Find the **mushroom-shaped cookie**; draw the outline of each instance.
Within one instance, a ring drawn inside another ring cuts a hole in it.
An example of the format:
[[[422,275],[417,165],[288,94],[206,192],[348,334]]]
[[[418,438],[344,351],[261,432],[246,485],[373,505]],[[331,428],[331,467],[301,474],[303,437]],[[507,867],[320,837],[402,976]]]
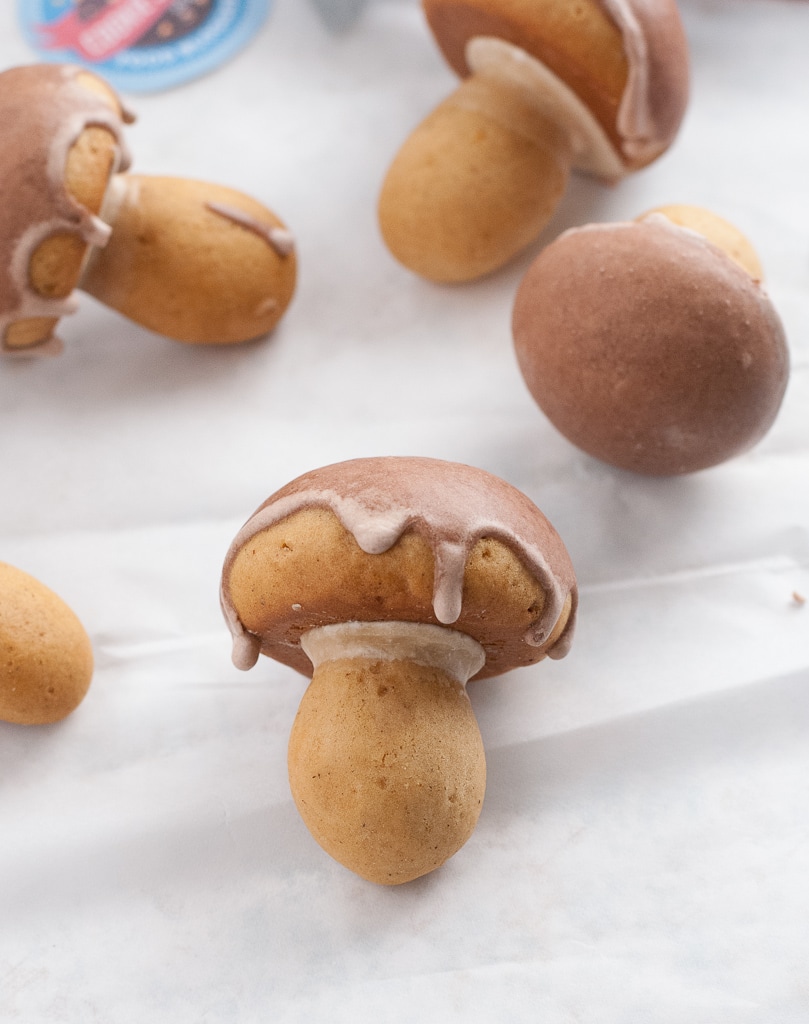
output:
[[[391,457],[350,461],[307,473],[273,495],[245,524],[229,550],[222,575],[222,605],[234,639],[234,663],[249,669],[262,652],[312,677],[295,720],[289,744],[289,778],[295,802],[312,835],[329,854],[362,877],[385,885],[405,882],[433,870],[455,853],[471,835],[480,813],[485,787],[485,760],[480,734],[464,687],[468,679],[491,676],[568,652],[576,611],[575,578],[566,549],[548,520],[525,495],[491,474],[467,466],[428,459]]]
[[[290,301],[295,285],[296,262],[290,235],[275,215],[257,202],[231,189],[189,180],[125,175],[130,160],[122,137],[122,124],[132,120],[111,88],[95,74],[71,65],[42,64],[15,68],[0,74],[0,183],[4,200],[0,214],[0,351],[39,354],[60,350],[53,332],[59,317],[75,309],[74,289],[81,288],[145,327],[180,341],[198,343],[230,343],[256,338],[274,328]]]
[[[35,578],[12,566],[0,562],[0,720],[20,724],[46,724],[61,720],[76,708],[87,692],[93,674],[93,655],[90,641],[80,621],[62,599]]]
[[[685,38],[675,0],[439,0],[422,0],[430,27],[450,64],[464,81],[414,132],[397,155],[383,186],[378,209],[382,234],[393,255],[416,273],[441,283],[470,280],[498,268],[538,236],[564,192],[571,167],[586,171],[612,182],[656,159],[672,142],[687,106],[688,62]]]
[[[515,303],[513,325],[517,357],[528,388],[551,422],[573,443],[598,458],[623,468],[651,475],[682,474],[713,466],[749,449],[763,437],[776,417],[788,382],[789,358],[782,324],[762,284],[759,262],[749,242],[737,229],[709,211],[687,206],[671,206],[650,212],[634,222],[590,225],[566,232],[540,253],[521,282]]]

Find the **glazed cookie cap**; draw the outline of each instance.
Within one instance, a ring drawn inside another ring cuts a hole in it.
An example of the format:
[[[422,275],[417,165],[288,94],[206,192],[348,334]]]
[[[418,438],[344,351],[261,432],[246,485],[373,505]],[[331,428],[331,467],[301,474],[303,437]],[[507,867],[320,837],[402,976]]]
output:
[[[710,467],[747,450],[764,436],[778,413],[788,378],[788,352],[781,322],[763,286],[724,251],[693,230],[677,226],[666,216],[653,214],[637,222],[586,226],[566,232],[539,254],[523,279],[515,302],[513,326],[518,361],[529,389],[548,418],[568,439],[591,455],[623,468],[654,475],[682,474]]]
[[[0,156],[0,182],[18,201],[0,213],[0,351],[15,354],[55,353],[61,348],[52,333],[59,318],[77,307],[73,292],[79,288],[150,330],[189,344],[233,344],[263,337],[276,326],[293,296],[298,267],[293,236],[269,208],[233,189],[188,179],[124,175],[129,162],[121,137],[121,123],[130,120],[110,86],[90,72],[67,65],[36,65],[0,74],[0,131],[5,147]]]
[[[480,469],[431,459],[395,457],[353,460],[309,472],[278,491],[252,515],[235,539],[226,558],[222,580],[222,606],[234,639],[234,662],[248,669],[262,652],[310,676],[313,668],[300,645],[301,636],[317,627],[343,622],[418,622],[444,625],[473,637],[485,650],[486,662],[477,677],[493,676],[514,667],[566,654],[572,636],[577,602],[575,578],[567,552],[557,532],[534,504],[517,489]]]
[[[688,46],[675,1],[669,0],[586,0],[572,4],[569,0],[423,0],[427,20],[446,58],[460,76],[469,75],[477,39],[497,39],[517,47],[549,69],[560,80],[566,84],[598,121],[628,170],[649,164],[672,143],[688,103]]]
[[[89,246],[106,244],[111,230],[98,216],[111,174],[128,166],[129,157],[121,135],[123,122],[132,120],[110,87],[95,75],[72,65],[38,64],[10,69],[0,74],[0,181],[4,195],[15,197],[0,208],[0,348],[5,351],[55,350],[59,345],[49,334],[50,323],[76,308],[73,296]],[[69,154],[84,136],[84,144],[68,174]],[[14,331],[27,332],[33,341],[13,342]],[[33,270],[31,261],[39,257],[39,269]],[[48,250],[55,240],[61,248]]]

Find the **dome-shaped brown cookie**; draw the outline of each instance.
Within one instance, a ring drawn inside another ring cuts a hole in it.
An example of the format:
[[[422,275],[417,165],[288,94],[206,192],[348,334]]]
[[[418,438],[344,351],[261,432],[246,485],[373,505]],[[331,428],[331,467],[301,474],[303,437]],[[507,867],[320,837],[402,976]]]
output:
[[[430,459],[391,457],[348,461],[304,474],[268,499],[247,522],[233,543],[225,564],[221,599],[234,636],[234,661],[243,668],[254,664],[260,651],[310,675],[312,666],[300,648],[300,635],[313,628],[338,622],[399,620],[448,625],[473,637],[488,653],[480,678],[566,653],[574,622],[575,590],[573,570],[561,539],[547,519],[524,494],[497,477],[472,467]],[[564,608],[565,629],[557,633]]]
[[[381,231],[394,256],[414,271],[437,281],[465,281],[495,269],[538,236],[563,193],[571,166],[612,181],[655,160],[671,143],[683,118],[688,94],[688,61],[686,40],[674,0],[651,3],[633,0],[423,0],[429,24],[446,57],[464,81],[460,87],[419,126],[397,155],[383,186],[379,207]]]
[[[298,808],[316,839],[336,859],[364,877],[386,884],[407,881],[440,865],[466,841],[477,821],[485,786],[485,756],[465,689],[466,681],[567,653],[577,609],[575,578],[564,544],[546,518],[526,496],[501,480],[473,467],[419,458],[377,458],[341,463],[305,474],[273,495],[245,524],[227,554],[222,579],[222,605],[234,639],[234,663],[245,669],[253,665],[260,651],[313,677],[297,716],[290,742],[290,782]]]
[[[636,222],[587,226],[564,233],[541,253],[526,273],[515,300],[513,327],[518,361],[531,393],[553,424],[574,444],[606,462],[641,473],[663,475],[686,473],[710,467],[745,451],[761,439],[774,422],[788,379],[788,352],[781,322],[762,284],[745,266],[755,269],[758,263],[735,231],[700,212],[684,219],[713,235],[718,245],[693,228],[674,223],[688,207],[677,207],[671,217],[655,212]]]
[[[27,573],[0,562],[0,719],[17,724],[48,724],[62,719],[76,708],[87,692],[93,674],[93,656],[90,640],[76,615],[55,593]]]
[[[233,190],[182,179],[136,177],[123,173],[130,163],[122,134],[123,123],[132,120],[109,85],[92,73],[72,65],[42,64],[10,69],[0,74],[0,189],[15,199],[0,208],[0,352],[22,354],[54,353],[61,347],[53,332],[60,317],[76,309],[75,289],[83,289],[142,325],[177,340],[196,343],[228,343],[252,339],[272,329],[285,311],[294,291],[296,265],[291,236],[275,215],[259,203]]]

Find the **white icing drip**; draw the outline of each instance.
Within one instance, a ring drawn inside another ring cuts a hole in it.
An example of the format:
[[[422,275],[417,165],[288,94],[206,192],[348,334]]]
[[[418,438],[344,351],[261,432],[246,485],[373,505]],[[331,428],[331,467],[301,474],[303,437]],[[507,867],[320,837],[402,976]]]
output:
[[[111,171],[111,175],[129,167],[131,160],[131,155],[122,135],[119,116],[100,99],[83,88],[83,95],[95,98],[96,102],[92,112],[85,109],[75,111],[63,121],[52,141],[48,159],[48,177],[56,190],[64,188],[64,177],[68,154],[85,129],[94,126],[108,130],[115,140],[116,144]],[[64,87],[70,90],[70,83]]]
[[[278,227],[269,228],[268,235],[271,243],[279,254],[283,257],[290,255],[294,250],[295,245],[294,241],[294,237],[290,231],[286,229]]]
[[[410,517],[409,512],[404,509],[390,508],[378,511],[373,517],[369,516],[367,508],[359,502],[334,496],[333,501],[336,514],[345,527],[352,535],[362,550],[369,554],[381,554],[388,550],[396,543],[406,527]]]
[[[628,65],[628,79],[619,107],[616,126],[623,140],[622,145],[623,152],[631,159],[645,159],[649,153],[656,154],[666,147],[655,140],[655,126],[650,110],[649,93],[650,89],[648,48],[645,36],[628,0],[601,0],[621,32]]]
[[[411,662],[438,669],[465,686],[468,680],[478,673],[485,664],[485,651],[479,643],[466,634],[431,623],[389,622],[354,622],[328,625],[310,630],[301,637],[301,646],[316,670],[323,663],[340,659],[357,659]]]
[[[257,662],[260,652],[260,642],[255,636],[246,632],[242,628],[240,632],[233,635],[232,661],[235,667],[243,671],[251,669]]]
[[[59,316],[75,312],[79,302],[73,293],[66,297],[58,298],[43,296],[31,288],[29,282],[29,267],[31,255],[43,241],[55,234],[63,225],[63,221],[56,219],[43,223],[31,225],[22,235],[12,255],[10,270],[11,276],[22,297],[21,303],[13,314],[0,315],[0,329],[4,329],[9,323],[19,319],[44,316]]]
[[[61,350],[61,343],[56,337],[25,347],[8,346],[5,342],[6,331],[14,322],[42,317],[57,319],[76,312],[78,301],[74,293],[62,298],[47,297],[39,294],[28,283],[30,256],[42,242],[63,227],[63,220],[57,219],[45,223],[32,225],[21,237],[12,254],[9,272],[20,297],[17,307],[11,312],[0,315],[0,350],[3,354],[18,355],[57,355]]]
[[[121,174],[116,174],[111,177],[103,202],[100,215],[104,221],[114,226],[120,210],[125,202],[137,208],[140,200],[141,182],[139,178]]]
[[[84,236],[89,245],[99,247],[105,247],[111,237],[112,227],[99,217],[95,215],[90,215],[88,228]]]
[[[257,662],[260,651],[260,642],[256,636],[246,631],[230,603],[223,598],[220,603],[224,616],[232,637],[232,661],[235,667],[244,671],[251,669]]]
[[[122,133],[121,124],[131,124],[137,120],[136,115],[131,108],[126,105],[119,95],[111,90],[109,99],[117,102],[118,109],[110,106],[102,95],[87,85],[87,77],[94,77],[93,73],[72,65],[63,65],[63,75],[69,86],[73,86],[95,102],[96,110],[85,122],[85,126],[96,125],[106,127],[116,139],[117,148],[111,173],[115,173],[128,170],[132,162],[132,156]]]
[[[545,600],[542,614],[538,620],[531,625],[524,635],[524,640],[529,646],[540,647],[546,642],[558,622],[564,607],[565,595],[555,579],[551,585],[547,585],[543,579]],[[570,632],[565,630],[548,654],[552,658],[561,658],[568,652],[571,640]],[[546,576],[550,577],[550,574],[546,567]]]
[[[610,181],[616,181],[627,173],[622,160],[603,129],[587,107],[569,87],[544,64],[517,46],[493,37],[474,37],[467,43],[465,57],[470,70],[478,74],[488,74],[521,89],[538,109],[566,132],[575,165],[578,169],[598,176]]]
[[[463,582],[465,573],[468,548],[460,544],[441,541],[437,545],[434,552],[434,583],[433,606],[436,617],[440,622],[446,625],[456,622],[460,616],[462,608]]]
[[[251,215],[231,206],[214,202],[207,202],[206,207],[212,212],[252,232],[269,243],[280,258],[287,258],[294,250],[294,238],[291,232],[282,227],[263,224]]]

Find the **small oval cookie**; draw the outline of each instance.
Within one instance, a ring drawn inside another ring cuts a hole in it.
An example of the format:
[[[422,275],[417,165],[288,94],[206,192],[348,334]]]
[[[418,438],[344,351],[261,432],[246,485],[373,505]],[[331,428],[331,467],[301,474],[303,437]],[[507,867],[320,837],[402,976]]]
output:
[[[93,654],[89,637],[73,611],[52,591],[29,574],[0,561],[0,720],[18,724],[46,724],[61,720],[76,708],[87,692],[93,672]]]

